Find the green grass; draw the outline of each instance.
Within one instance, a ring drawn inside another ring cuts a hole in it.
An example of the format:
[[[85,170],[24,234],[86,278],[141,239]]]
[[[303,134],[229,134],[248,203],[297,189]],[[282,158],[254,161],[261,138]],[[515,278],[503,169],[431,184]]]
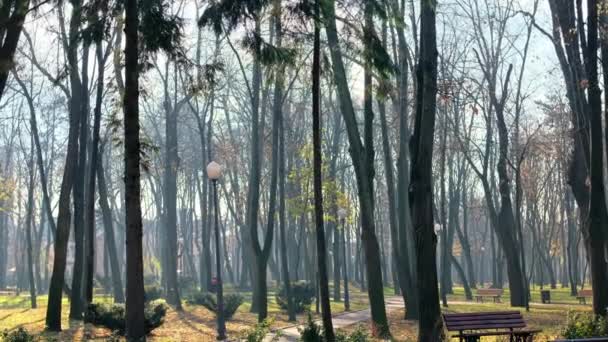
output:
[[[355,284],[349,283],[350,310],[354,311],[366,309],[368,306],[367,291],[361,291]],[[252,291],[239,291],[232,287],[227,289],[226,293],[240,293],[245,299],[244,303],[241,306],[238,311],[241,312],[249,312],[251,307]],[[343,299],[344,293],[344,289],[341,285],[341,300],[337,301],[333,299],[333,284],[330,282],[330,304],[333,314],[344,312],[344,303]],[[277,313],[282,311],[277,303],[275,295],[277,289],[273,287],[268,289],[268,310],[269,314]],[[315,305],[314,300],[309,309],[313,312],[315,311]],[[392,289],[388,287],[385,289],[385,293],[389,293]]]
[[[522,312],[530,327],[542,329],[543,333],[535,340],[546,341],[558,336],[566,322],[569,311],[591,311],[591,305],[580,305],[575,297],[571,297],[569,288],[559,288],[551,290],[552,304],[540,304],[540,287],[532,288],[532,298],[531,311],[527,312],[522,308],[510,308],[509,303],[509,291],[505,288],[502,303],[478,303],[465,300],[463,287],[454,287],[454,293],[448,296],[448,307],[442,309],[446,312],[468,312],[518,310]],[[165,325],[161,327],[152,340],[157,341],[200,341],[200,336],[213,337],[215,326],[215,317],[203,307],[185,304],[185,312],[180,313],[170,310]],[[44,320],[46,312],[47,296],[38,296],[39,309],[30,309],[29,295],[25,292],[18,296],[0,296],[0,331],[22,326],[33,332],[42,332],[44,328]],[[64,296],[62,315],[64,328],[70,328],[60,334],[48,335],[59,340],[82,340],[86,336],[95,336],[91,340],[103,340],[110,332],[67,319],[70,304]],[[226,293],[238,292],[245,298],[245,302],[239,309],[235,320],[229,322],[228,328],[232,336],[245,329],[254,325],[258,316],[249,312],[251,307],[251,291],[238,291],[232,287],[226,287]],[[395,341],[405,341],[416,334],[416,323],[402,320],[403,311],[391,313],[391,329],[396,336],[401,337]],[[287,322],[287,314],[279,308],[275,298],[276,287],[269,287],[268,302],[269,317],[275,317],[276,321],[273,327],[283,327],[294,323]],[[355,284],[350,284],[351,311],[366,309],[368,305],[367,290],[361,291]],[[330,293],[332,313],[339,314],[344,311],[344,302],[333,300],[333,287],[330,286]],[[112,303],[112,296],[95,296],[95,302]],[[394,288],[384,287],[385,297],[394,296]],[[303,324],[306,315],[298,315],[298,322]],[[314,301],[310,309],[314,313],[315,307]]]
[[[551,302],[554,304],[578,304],[578,298],[570,296],[570,288],[563,288],[559,286],[555,289],[545,286],[543,290],[550,290],[551,294]],[[464,288],[460,287],[453,287],[454,293],[447,296],[448,301],[462,301],[466,300],[464,290]],[[534,286],[531,290],[531,303],[541,303],[541,297],[540,292],[541,290],[539,286]],[[503,288],[502,302],[509,302],[510,298],[510,292],[508,288]],[[476,289],[472,289],[473,296],[475,296]]]

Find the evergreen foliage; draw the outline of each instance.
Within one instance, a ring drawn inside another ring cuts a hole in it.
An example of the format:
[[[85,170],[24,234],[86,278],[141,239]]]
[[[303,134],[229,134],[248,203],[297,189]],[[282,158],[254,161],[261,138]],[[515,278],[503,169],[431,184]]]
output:
[[[302,313],[306,311],[311,305],[315,295],[315,289],[313,285],[308,282],[301,281],[297,282],[291,282],[291,294],[294,307],[296,313]],[[284,286],[282,286],[275,296],[277,302],[281,309],[288,310],[288,299],[286,295],[286,290]]]
[[[197,292],[192,294],[188,300],[188,303],[195,305],[201,305],[213,312],[217,314],[217,308],[216,295],[212,293],[201,292]],[[224,296],[224,315],[225,319],[230,320],[244,301],[244,297],[238,294],[229,294]]]
[[[84,319],[86,323],[90,323],[94,325],[103,326],[113,331],[117,331],[121,335],[125,333],[125,306],[120,304],[112,304],[114,305],[95,303],[91,303],[87,308]],[[164,323],[164,319],[167,310],[167,306],[164,302],[158,301],[148,303],[145,309],[145,326],[146,334],[157,328]]]

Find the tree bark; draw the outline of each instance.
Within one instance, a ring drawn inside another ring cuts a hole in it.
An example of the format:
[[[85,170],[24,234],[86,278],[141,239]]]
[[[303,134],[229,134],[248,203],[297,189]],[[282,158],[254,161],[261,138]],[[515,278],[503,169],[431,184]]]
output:
[[[107,185],[105,179],[105,173],[103,165],[103,148],[100,147],[95,173],[97,177],[99,197],[99,202],[101,209],[104,226],[104,240],[106,245],[109,261],[112,280],[112,284],[114,299],[115,303],[124,303],[125,299],[122,282],[120,265],[117,251],[115,234],[113,224],[112,213],[108,201],[108,194]]]
[[[28,275],[30,295],[31,307],[33,309],[37,308],[36,293],[36,282],[34,274],[34,260],[33,255],[34,251],[32,238],[34,201],[34,176],[35,172],[34,167],[34,145],[32,140],[29,162],[28,163],[29,176],[28,191],[28,198],[26,216],[26,237],[27,253]]]
[[[126,225],[126,248],[127,254],[126,271],[127,275],[126,286],[126,336],[129,341],[138,341],[145,338],[144,313],[143,247],[142,245],[143,231],[141,204],[140,164],[140,150],[139,99],[139,49],[138,45],[139,17],[139,0],[125,0],[125,91],[123,101],[124,119],[125,203]]]
[[[332,63],[334,80],[336,85],[341,109],[346,125],[350,148],[350,153],[356,175],[362,227],[362,237],[368,284],[368,294],[374,331],[379,336],[389,336],[389,330],[384,302],[383,286],[381,273],[381,262],[379,246],[375,231],[374,214],[374,194],[373,187],[374,169],[373,136],[372,132],[373,114],[371,110],[371,72],[369,64],[365,84],[365,88],[367,92],[365,110],[365,147],[362,142],[347,80],[337,33],[335,9],[335,2],[332,0],[322,6],[322,13],[329,46]],[[372,31],[371,4],[366,4],[366,29],[367,35],[364,39],[367,47],[371,48],[369,41]]]
[[[3,15],[0,18],[3,21],[0,25],[0,101],[4,92],[10,72],[13,67],[15,53],[17,49],[19,40],[23,27],[26,15],[29,9],[30,0],[5,0],[0,6],[0,13],[6,13],[6,19]]]
[[[440,314],[438,284],[436,268],[436,251],[437,239],[434,229],[433,208],[432,161],[436,108],[437,78],[437,50],[435,20],[436,1],[421,0],[420,51],[417,74],[416,112],[414,134],[411,141],[412,165],[409,194],[411,215],[414,229],[416,233],[416,247],[418,278],[417,282],[420,314],[418,342],[438,342],[443,340],[443,326]]]
[[[593,307],[595,315],[608,315],[608,291],[604,290],[608,287],[608,264],[605,257],[606,237],[606,226],[608,226],[608,211],[606,205],[606,198],[603,174],[604,170],[603,154],[604,140],[602,125],[602,102],[598,76],[598,6],[595,1],[588,1],[588,18],[587,22],[588,28],[588,39],[585,63],[589,88],[588,93],[590,133],[590,206],[587,220],[588,228],[583,231],[588,250],[592,278],[591,276],[593,295]]]
[[[312,77],[312,89],[313,153],[314,193],[315,220],[316,232],[318,272],[318,284],[320,288],[323,327],[325,338],[328,342],[335,342],[335,337],[333,327],[329,294],[327,266],[326,253],[327,255],[324,226],[322,180],[321,116],[320,89],[320,75],[321,71],[320,58],[320,22],[315,20],[314,33]],[[320,13],[320,0],[315,0],[315,15],[318,17]]]
[[[79,78],[77,52],[78,40],[75,35],[80,21],[81,1],[72,1],[73,9],[73,15],[70,24],[70,46],[66,52],[69,66],[69,77],[72,90],[69,106],[69,119],[68,142],[64,171],[60,190],[57,223],[57,230],[55,239],[53,267],[49,289],[49,296],[46,315],[46,328],[51,331],[61,331],[62,291],[64,285],[68,243],[70,231],[71,217],[70,199],[78,164],[78,142],[82,111],[82,105],[81,96],[78,96],[81,82]],[[79,295],[72,290],[72,297]]]

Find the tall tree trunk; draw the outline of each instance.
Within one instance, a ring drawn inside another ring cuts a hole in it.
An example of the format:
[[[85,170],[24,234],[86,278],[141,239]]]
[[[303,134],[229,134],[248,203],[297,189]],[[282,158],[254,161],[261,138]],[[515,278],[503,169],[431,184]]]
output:
[[[72,1],[73,9],[72,19],[70,23],[70,37],[69,46],[66,53],[69,67],[69,77],[73,95],[70,99],[69,110],[69,119],[68,142],[64,172],[60,191],[57,222],[57,230],[55,239],[53,267],[49,289],[49,296],[46,315],[46,328],[51,331],[61,331],[62,291],[64,285],[68,243],[70,231],[71,217],[70,199],[74,181],[77,175],[78,159],[78,144],[79,132],[82,114],[82,100],[79,94],[81,87],[81,83],[78,72],[77,48],[80,42],[76,37],[81,15],[81,0]],[[78,296],[78,292],[72,292],[72,296]]]
[[[141,206],[140,161],[140,133],[138,99],[139,101],[139,51],[138,47],[139,15],[138,0],[126,0],[125,7],[125,91],[123,100],[124,112],[125,197],[126,231],[126,248],[127,254],[126,271],[127,275],[126,282],[126,336],[129,341],[138,341],[145,337],[144,312],[143,248],[142,244],[143,230]]]
[[[177,108],[172,108],[167,90],[165,84],[165,97],[164,102],[165,112],[166,130],[164,176],[164,197],[163,201],[166,236],[166,240],[167,282],[167,302],[175,306],[178,311],[182,309],[178,283],[178,272],[177,213],[177,178],[179,158],[178,155],[178,138],[177,121],[178,112]]]
[[[375,333],[379,336],[389,336],[389,330],[384,301],[384,296],[381,272],[381,262],[379,246],[375,231],[374,212],[374,193],[373,189],[374,167],[373,138],[373,119],[371,91],[371,67],[367,61],[365,83],[366,95],[364,133],[365,145],[362,143],[343,62],[338,39],[335,10],[335,1],[332,0],[322,6],[325,29],[330,49],[334,79],[337,89],[341,109],[346,125],[347,134],[350,145],[350,153],[356,176],[360,209],[362,230],[362,237],[368,284],[368,294]],[[365,45],[368,49],[372,48],[370,41],[373,34],[372,4],[366,3],[366,30]]]
[[[0,30],[0,101],[4,92],[10,72],[13,67],[13,61],[25,20],[27,14],[29,9],[30,0],[5,0],[0,6],[0,13],[4,14],[0,18],[3,21]]]
[[[34,167],[34,145],[32,140],[30,155],[28,163],[29,176],[28,191],[28,198],[26,216],[26,237],[27,253],[28,275],[30,295],[31,307],[33,309],[37,308],[36,293],[36,283],[34,273],[34,260],[33,255],[34,251],[32,238],[34,203],[34,176],[35,172]]]
[[[432,178],[433,148],[436,108],[437,76],[437,51],[435,17],[437,3],[435,1],[421,0],[420,53],[417,71],[416,115],[415,120],[414,134],[411,143],[412,163],[410,191],[410,206],[413,226],[416,233],[416,246],[418,279],[417,284],[418,288],[420,313],[418,342],[438,342],[443,340],[443,333],[442,320],[440,314],[438,285],[436,267],[436,250],[437,238],[434,231]]]
[[[588,229],[584,230],[584,234],[588,250],[591,269],[593,294],[593,307],[596,315],[608,315],[608,291],[604,290],[608,287],[608,266],[605,255],[606,240],[606,226],[608,226],[608,211],[606,207],[606,199],[603,175],[604,169],[603,155],[604,139],[602,127],[602,105],[601,92],[598,77],[598,6],[595,1],[588,1],[588,18],[587,22],[588,28],[588,42],[585,63],[589,87],[588,95],[589,99],[590,141],[590,203],[588,221]]]
[[[321,70],[320,59],[320,24],[318,20],[314,24],[313,64],[312,69],[312,86],[313,152],[314,194],[315,218],[318,268],[318,284],[320,288],[320,292],[322,312],[322,317],[325,339],[329,342],[335,341],[331,311],[329,292],[326,253],[327,255],[324,226],[322,179],[321,116],[320,79],[320,74]],[[320,0],[315,0],[315,15],[318,17],[320,13]]]
[[[254,65],[252,104],[252,124],[251,128],[252,132],[251,147],[251,163],[249,173],[249,187],[247,205],[247,225],[250,230],[251,247],[250,252],[255,258],[256,267],[252,269],[252,277],[254,282],[252,310],[258,310],[258,320],[263,321],[267,316],[267,295],[266,272],[267,264],[271,248],[274,232],[270,228],[266,232],[263,246],[260,245],[258,234],[258,218],[260,195],[261,159],[261,149],[260,136],[261,132],[260,121],[260,90],[262,73],[260,57],[256,53]],[[256,18],[256,26],[255,30],[259,35],[260,29],[260,19]]]
[[[100,136],[101,108],[103,99],[104,85],[105,63],[102,48],[102,42],[98,41],[96,45],[96,55],[98,66],[98,76],[96,99],[94,113],[93,134],[91,148],[90,167],[88,175],[87,198],[86,202],[87,206],[86,212],[87,242],[87,249],[85,273],[85,299],[87,303],[91,303],[93,299],[93,289],[94,285],[93,281],[95,272],[95,244],[96,240],[95,231],[95,201],[96,185],[95,181],[97,172],[98,154]]]
[[[275,118],[278,130],[278,166],[279,216],[280,246],[281,273],[288,302],[288,321],[296,321],[296,316],[295,309],[291,295],[291,287],[288,262],[286,240],[286,226],[285,189],[286,176],[285,165],[285,141],[284,118],[282,105],[284,93],[284,80],[283,76],[284,70],[282,66],[277,72],[275,83],[274,104]],[[281,3],[281,0],[274,0],[274,13],[276,41],[275,43],[277,47],[281,47],[282,43]]]
[[[116,245],[116,241],[111,210],[108,201],[108,194],[107,185],[105,179],[105,173],[103,165],[103,150],[100,146],[96,172],[99,191],[99,201],[101,209],[104,226],[104,239],[107,249],[106,253],[108,254],[111,274],[114,299],[115,303],[124,303],[125,299],[123,290],[120,266]]]
[[[77,91],[73,91],[74,96],[82,96],[81,116],[79,142],[79,151],[77,171],[73,188],[74,222],[74,260],[72,276],[72,291],[73,295],[70,302],[70,319],[83,320],[84,304],[83,290],[84,272],[85,250],[85,178],[87,159],[87,148],[89,125],[88,119],[89,115],[88,68],[89,45],[83,47],[82,80]]]

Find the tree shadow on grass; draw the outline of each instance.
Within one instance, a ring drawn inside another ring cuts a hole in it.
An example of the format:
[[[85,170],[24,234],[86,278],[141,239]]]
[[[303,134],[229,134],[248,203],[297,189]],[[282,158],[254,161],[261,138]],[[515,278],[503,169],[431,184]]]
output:
[[[15,315],[21,314],[30,310],[31,309],[24,309],[24,310],[13,312],[6,315],[2,317],[0,317],[0,322],[5,320]]]
[[[187,311],[181,311],[177,313],[180,321],[193,330],[197,331],[199,333],[204,335],[208,335],[210,333],[209,332],[202,330],[198,327],[195,325],[198,324],[205,326],[209,322]],[[192,323],[194,322],[195,324]]]

